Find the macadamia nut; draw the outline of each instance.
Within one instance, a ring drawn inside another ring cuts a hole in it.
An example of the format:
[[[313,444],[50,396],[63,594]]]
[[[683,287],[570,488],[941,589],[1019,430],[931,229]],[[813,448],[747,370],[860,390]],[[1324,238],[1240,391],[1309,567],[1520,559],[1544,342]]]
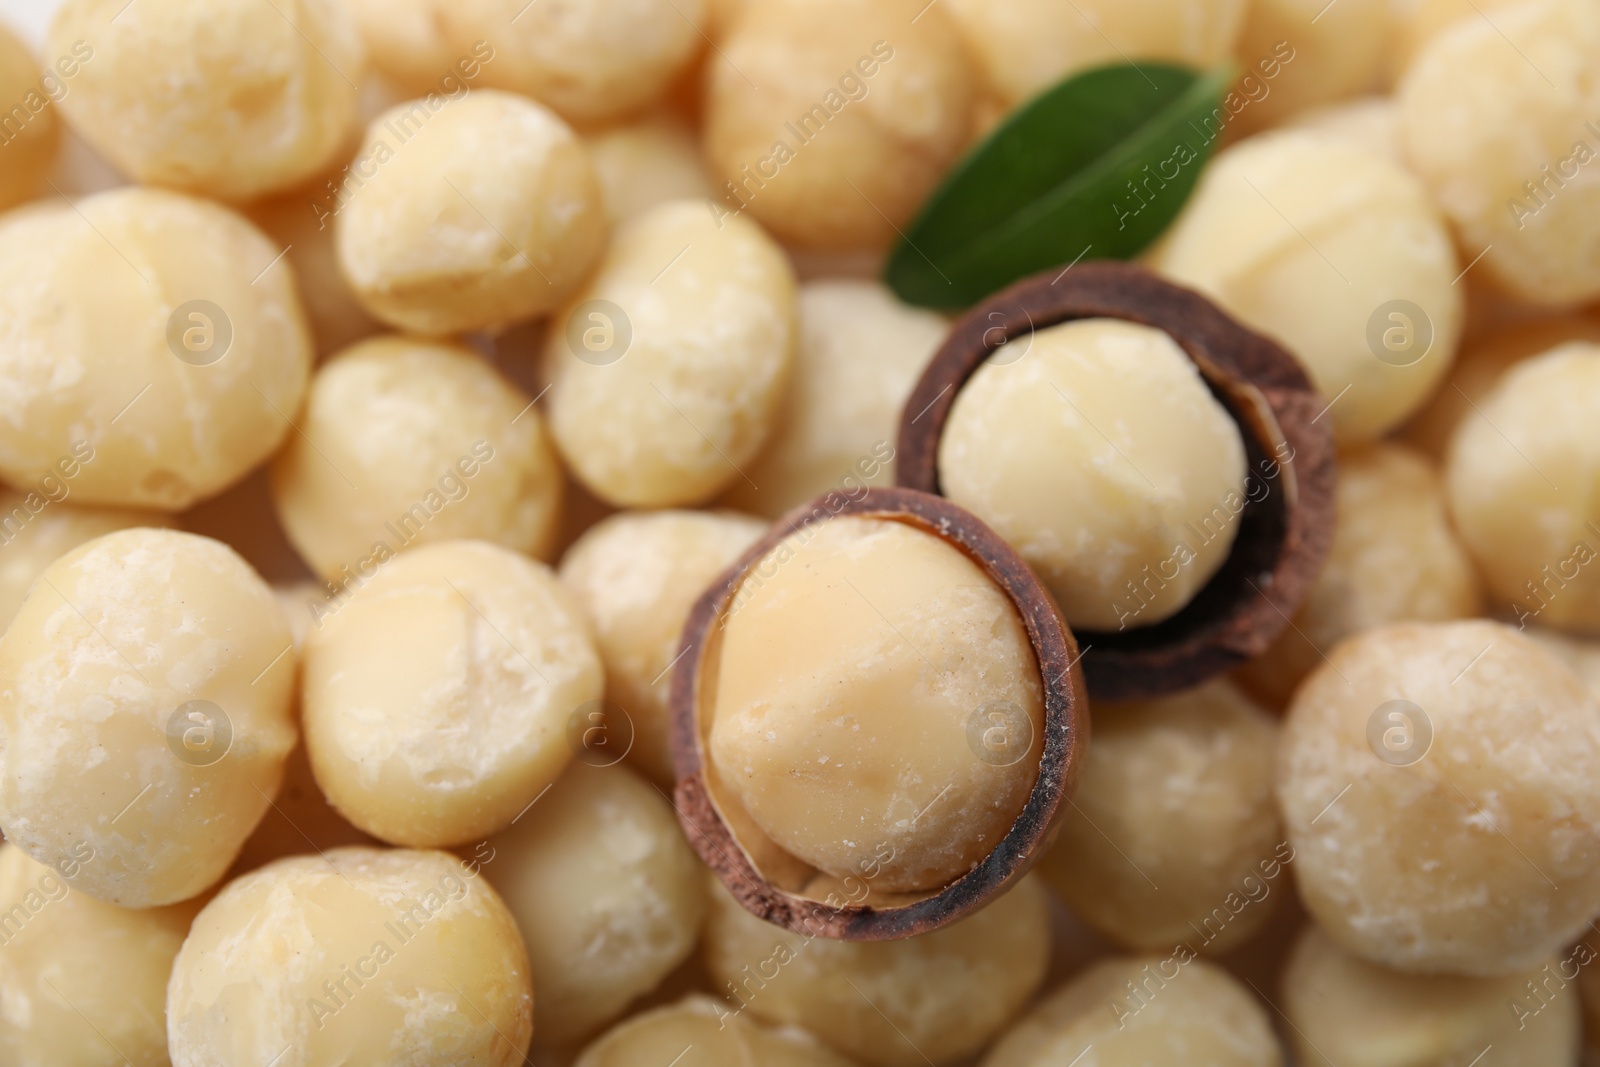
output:
[[[1264,653],[1238,671],[1237,676],[1251,692],[1276,709],[1286,705],[1295,686],[1344,638],[1380,624],[1405,621],[1440,621],[1479,615],[1482,601],[1476,571],[1447,514],[1441,475],[1425,458],[1401,446],[1379,443],[1341,455],[1339,461],[1333,540],[1318,579],[1293,621]]]
[[[180,902],[205,890],[220,878],[271,803],[296,736],[291,706],[296,660],[288,628],[268,586],[227,545],[170,530],[129,529],[84,544],[48,566],[0,641],[0,822],[7,839],[47,866],[81,860],[72,886],[98,898],[133,908]]]
[[[1384,96],[1366,96],[1348,102],[1309,109],[1295,115],[1287,127],[1344,139],[1403,166],[1405,162],[1400,133],[1398,108],[1392,98]]]
[[[604,244],[607,225],[597,178],[580,141],[560,119],[536,102],[508,93],[481,89],[449,99],[436,94],[397,105],[374,120],[335,200],[334,225],[339,265],[366,310],[376,318],[410,332],[433,335],[499,327],[548,312],[566,298],[585,276]]]
[[[1232,547],[1245,499],[1245,452],[1238,426],[1173,339],[1156,328],[1112,319],[1089,319],[1053,326],[1006,345],[974,373],[956,396],[937,451],[943,493],[987,522],[1027,560],[1056,598],[1071,626],[1109,630],[1151,625],[1179,612],[1220,568]]]
[[[399,88],[408,93],[422,93],[439,88],[439,81],[451,71],[454,56],[451,43],[445,35],[443,11],[445,0],[343,0],[356,22],[372,65]],[[484,55],[492,55],[492,50],[479,50]]]
[[[1299,360],[1332,407],[1328,412],[1341,445],[1373,440],[1399,424],[1429,396],[1454,357],[1462,313],[1462,291],[1453,283],[1460,271],[1448,233],[1418,180],[1392,161],[1342,138],[1295,130],[1253,137],[1219,154],[1200,179],[1195,194],[1164,239],[1155,266],[1172,280],[1198,289],[1244,323],[1281,341]]]
[[[1041,1003],[1000,1041],[982,1062],[984,1067],[1056,1067],[1085,1059],[1099,1067],[1144,1067],[1151,1064],[1203,1064],[1207,1067],[1281,1067],[1284,1057],[1265,1012],[1253,996],[1235,979],[1219,967],[1181,951],[1171,956],[1150,958],[1117,957],[1097,963]]]
[[[156,189],[121,188],[71,203],[47,202],[0,217],[0,391],[0,476],[20,488],[70,464],[73,492],[81,502],[181,510],[228,487],[279,447],[302,400],[312,347],[292,275],[276,247],[238,215],[213,203]]]
[[[36,862],[13,844],[0,844],[0,1005],[0,1053],[9,1067],[100,1067],[114,1063],[145,1067],[169,1064],[163,1016],[166,986],[177,954],[198,906],[193,904],[135,910],[104,903],[70,887],[79,867],[95,862],[91,849],[50,867]]]
[[[31,197],[57,158],[61,127],[52,105],[67,70],[78,73],[80,61],[93,55],[86,43],[76,41],[69,52],[60,58],[61,72],[41,70],[30,50],[4,26],[0,24],[0,109],[0,166],[0,212]]]
[[[1591,252],[1600,235],[1600,184],[1587,174],[1600,151],[1600,137],[1590,129],[1600,111],[1600,84],[1587,75],[1600,63],[1600,10],[1585,0],[1540,0],[1485,16],[1460,19],[1428,44],[1409,69],[1398,90],[1408,160],[1456,228],[1467,256],[1483,253],[1482,268],[1520,301],[1557,306],[1579,304],[1600,296],[1600,263]]]
[[[695,138],[683,122],[665,113],[629,125],[617,126],[585,137],[584,141],[602,189],[608,214],[614,224],[623,222],[659,204],[674,200],[710,200],[713,186]]]
[[[683,626],[695,601],[766,529],[761,521],[729,512],[659,511],[618,514],[593,526],[568,549],[560,564],[560,579],[585,612],[606,669],[606,703],[620,709],[631,727],[632,745],[628,752],[635,765],[660,785],[671,786],[675,775],[669,744],[669,690]],[[618,735],[628,733],[619,723]]]
[[[1600,319],[1574,314],[1527,320],[1505,325],[1464,344],[1447,377],[1427,404],[1403,427],[1402,438],[1442,464],[1446,461],[1450,443],[1460,422],[1476,415],[1474,407],[1482,402],[1506,369],[1519,362],[1574,340],[1600,344]]]
[[[544,1045],[570,1042],[619,1017],[631,1001],[653,989],[695,950],[705,909],[705,871],[683,837],[671,804],[651,786],[623,766],[591,766],[576,762],[517,823],[479,849],[482,869],[515,917],[528,949],[532,976],[537,990],[535,1029]]]
[[[669,507],[701,503],[735,481],[766,440],[789,374],[796,334],[794,278],[782,251],[759,227],[743,218],[716,220],[703,202],[675,201],[650,209],[622,227],[590,282],[551,323],[546,350],[551,426],[556,443],[571,472],[598,497],[620,507]]]
[[[1034,878],[1026,878],[982,910],[939,930],[894,941],[848,942],[814,938],[770,925],[747,912],[718,885],[713,887],[707,931],[703,943],[704,959],[733,1018],[749,1015],[769,1023],[804,1027],[850,1058],[875,1067],[905,1067],[957,1061],[976,1052],[997,1035],[1031,997],[1044,978],[1049,950],[1049,924],[1046,894]]]
[[[1073,73],[1104,64],[1137,60],[1160,60],[1198,68],[1211,68],[1229,57],[1245,21],[1246,0],[1076,0],[1068,5],[1049,0],[950,0],[946,6],[963,33],[992,89],[1013,107]]]
[[[1579,995],[1572,983],[1583,963],[1595,960],[1595,952],[1580,943],[1579,951],[1523,971],[1493,978],[1409,975],[1386,970],[1347,953],[1323,932],[1312,926],[1301,936],[1284,973],[1282,1004],[1290,1025],[1289,1034],[1303,1063],[1335,1063],[1342,1067],[1410,1067],[1417,1064],[1468,1064],[1492,1047],[1492,1056],[1511,1063],[1557,1067],[1578,1067],[1580,1046]]]
[[[70,493],[71,481],[52,475],[48,481],[24,493],[0,489],[0,633],[15,615],[34,580],[56,559],[82,544],[108,533],[137,526],[166,526],[166,515],[131,510],[84,507],[63,503]]]
[[[291,541],[314,570],[335,585],[336,598],[362,584],[385,560],[407,546],[466,538],[488,541],[539,557],[551,551],[560,520],[564,479],[540,417],[529,399],[472,351],[453,345],[387,335],[359,343],[326,363],[315,376],[297,432],[273,464],[272,489],[277,513]]]
[[[1586,631],[1600,630],[1600,440],[1592,427],[1596,403],[1600,403],[1600,344],[1573,341],[1512,367],[1457,427],[1445,469],[1450,508],[1461,537],[1484,576],[1498,608],[1508,608],[1523,625],[1536,619],[1540,624]]]
[[[435,0],[435,18],[458,51],[481,39],[494,49],[496,61],[483,67],[483,79],[488,85],[536,98],[573,123],[590,125],[617,120],[659,99],[704,45],[698,25],[703,18],[703,0],[587,0],[579,4],[528,5],[524,0]]]
[[[61,104],[73,126],[94,148],[134,180],[232,200],[246,200],[295,185],[328,166],[352,134],[365,55],[355,21],[338,0],[142,0],[135,6],[119,0],[69,0],[59,10],[48,34],[48,54],[69,55],[78,41],[92,49],[92,61],[83,62]]]
[[[1383,66],[1391,6],[1389,0],[1342,0],[1330,8],[1325,0],[1249,0],[1243,28],[1233,54],[1246,73],[1237,87],[1251,102],[1238,116],[1241,131],[1255,130],[1280,123],[1285,116],[1377,88]],[[1292,58],[1278,66],[1275,78],[1263,79],[1264,71],[1249,68],[1263,60],[1274,60],[1286,44]]]
[[[968,141],[974,87],[965,51],[942,6],[925,7],[919,0],[767,0],[748,6],[709,60],[705,145],[714,173],[724,181],[726,205],[717,207],[719,219],[747,211],[788,244],[824,248],[876,248],[889,242],[914,214]]]
[[[638,1015],[611,1029],[584,1050],[575,1067],[658,1067],[678,1056],[677,1067],[851,1067],[848,1062],[796,1027],[772,1029],[732,1012],[721,1002],[709,996],[693,995],[673,1004]]]
[[[1370,629],[1340,644],[1298,690],[1289,710],[1279,757],[1277,791],[1296,856],[1297,885],[1312,916],[1344,948],[1374,963],[1410,972],[1497,976],[1535,967],[1568,944],[1600,909],[1600,706],[1560,660],[1506,626],[1486,621],[1399,624]]]
[[[1192,690],[1144,703],[1097,703],[1084,773],[1058,838],[1042,865],[1044,876],[1078,914],[1121,945],[1145,951],[1167,951],[1182,943],[1195,952],[1223,952],[1257,932],[1288,886],[1276,877],[1293,855],[1283,837],[1272,791],[1277,724],[1228,682],[1214,681]]]
[[[385,1067],[512,1067],[524,1063],[532,1029],[533,994],[525,950],[511,916],[495,892],[463,862],[444,853],[358,848],[284,859],[233,881],[201,911],[175,963],[167,995],[167,1026],[173,1067],[202,1067],[222,1063],[315,1067],[343,1062]]]
[[[902,406],[949,328],[941,316],[900,303],[886,288],[876,282],[834,280],[809,283],[799,291],[799,340],[793,377],[769,442],[749,471],[751,481],[736,480],[724,500],[729,504],[772,519],[830,490],[858,495],[865,486],[894,484],[893,462]]]
[[[748,571],[726,612],[707,749],[717,775],[766,835],[787,852],[840,879],[873,864],[875,890],[934,890],[963,875],[995,849],[1020,813],[1038,775],[1043,736],[1043,694],[1039,668],[1015,604],[968,556],[935,535],[895,521],[842,515],[802,529],[783,541]],[[1008,736],[993,752],[979,741],[990,712],[1000,715]]]
[[[308,636],[304,656],[302,702],[307,745],[317,781],[334,806],[356,826],[390,843],[429,847],[464,843],[501,830],[555,781],[572,757],[568,721],[602,693],[602,667],[580,615],[548,568],[498,546],[472,540],[426,545],[394,557]]]
[[[382,330],[382,326],[365,311],[338,267],[332,221],[322,200],[323,190],[311,192],[302,187],[294,192],[253,203],[245,212],[248,218],[279,246],[285,249],[285,259],[292,269],[315,343],[315,354],[325,357]],[[336,186],[331,176],[327,183]]]

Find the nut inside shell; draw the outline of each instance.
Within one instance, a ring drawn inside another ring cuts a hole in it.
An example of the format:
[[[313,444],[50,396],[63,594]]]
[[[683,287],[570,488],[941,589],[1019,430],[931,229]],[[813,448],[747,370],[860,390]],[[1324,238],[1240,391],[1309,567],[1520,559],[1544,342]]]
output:
[[[1188,688],[1263,653],[1286,625],[1313,585],[1330,546],[1333,525],[1334,447],[1325,403],[1295,358],[1279,344],[1242,326],[1200,294],[1165,281],[1143,268],[1106,260],[1025,279],[970,310],[953,327],[906,402],[898,435],[897,482],[901,487],[939,493],[938,447],[958,392],[989,356],[1014,340],[1067,321],[1098,318],[1118,319],[1160,329],[1169,335],[1196,366],[1210,390],[1239,426],[1249,471],[1273,480],[1270,493],[1246,496],[1235,541],[1225,563],[1185,607],[1157,624],[1120,631],[1078,630],[1088,691],[1097,700],[1147,699]]]
[[[1080,771],[1088,732],[1087,700],[1076,643],[1054,602],[1018,554],[975,516],[942,497],[905,489],[879,487],[853,497],[837,492],[826,495],[781,519],[699,598],[686,621],[671,691],[671,738],[677,774],[676,805],[690,842],[738,902],[758,917],[807,935],[846,940],[888,940],[929,932],[975,911],[1021,878],[1050,845]],[[874,889],[860,893],[783,850],[765,834],[718,777],[707,747],[720,663],[722,628],[742,582],[769,552],[792,535],[844,515],[902,523],[940,538],[970,559],[1015,606],[1034,654],[1043,693],[1044,723],[1039,770],[1021,812],[998,843],[974,868],[940,888],[921,892],[891,893]]]

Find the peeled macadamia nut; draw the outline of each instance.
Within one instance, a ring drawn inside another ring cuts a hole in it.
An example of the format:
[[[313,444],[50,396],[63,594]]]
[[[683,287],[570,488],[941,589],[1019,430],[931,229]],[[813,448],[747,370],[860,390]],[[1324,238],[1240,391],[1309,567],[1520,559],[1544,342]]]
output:
[[[1222,952],[1253,936],[1289,887],[1279,875],[1293,855],[1284,842],[1272,790],[1277,724],[1228,682],[1215,681],[1189,691],[1143,703],[1096,703],[1093,736],[1082,778],[1057,841],[1042,863],[1043,874],[1077,914],[1118,943],[1137,950],[1166,951],[1183,944],[1194,952]]]
[[[1251,101],[1237,116],[1241,133],[1277,124],[1290,114],[1378,88],[1385,57],[1391,3],[1387,0],[1343,0],[1330,7],[1325,0],[1250,0],[1234,55],[1246,74],[1234,89]],[[1262,76],[1275,67],[1275,76],[1269,79]],[[1288,60],[1281,58],[1287,45]],[[1256,66],[1265,59],[1266,69]]]
[[[1456,428],[1445,474],[1451,513],[1465,543],[1486,580],[1497,608],[1508,608],[1520,622],[1590,631],[1600,630],[1600,438],[1594,433],[1594,415],[1600,399],[1600,345],[1573,341],[1511,368]]]
[[[559,118],[535,102],[509,93],[479,90],[449,98],[436,94],[395,106],[373,121],[335,201],[334,226],[339,266],[366,310],[376,318],[410,332],[431,335],[497,328],[551,311],[580,283],[604,245],[607,223],[597,178],[580,141]]]
[[[48,482],[34,487],[25,493],[0,489],[0,633],[14,617],[34,580],[56,559],[80,545],[108,533],[139,526],[165,526],[168,520],[163,514],[122,509],[82,507],[67,503],[72,481],[53,475]]]
[[[387,559],[408,546],[465,538],[488,541],[539,557],[551,551],[559,525],[564,479],[541,419],[528,398],[475,353],[461,346],[386,335],[361,342],[330,360],[316,374],[296,433],[273,464],[272,489],[277,513],[291,541],[313,569],[334,584],[340,596],[360,586]]]
[[[765,0],[748,6],[708,61],[705,149],[727,203],[716,207],[720,219],[747,211],[786,243],[818,248],[877,248],[895,239],[896,228],[905,226],[968,142],[974,88],[965,50],[942,5],[927,7],[919,0]]]
[[[1119,320],[1091,318],[1052,326],[1003,347],[973,374],[957,395],[939,444],[938,469],[943,494],[987,522],[1023,556],[1054,595],[1071,626],[1114,631],[1153,624],[1179,612],[1220,568],[1232,547],[1244,502],[1246,459],[1239,428],[1177,343],[1160,329]]]
[[[232,200],[245,200],[292,186],[324,169],[347,144],[354,125],[365,55],[355,21],[339,0],[138,0],[66,0],[50,28],[47,51],[52,55],[71,55],[78,41],[92,49],[92,61],[84,60],[61,103],[71,124],[96,150],[134,180]]]
[[[875,1067],[906,1067],[958,1061],[984,1048],[1031,998],[1046,974],[1050,941],[1047,895],[1035,879],[1026,878],[986,907],[955,923],[932,932],[892,941],[849,942],[815,938],[767,924],[746,911],[715,884],[703,947],[705,962],[733,1020],[748,1016],[773,1024],[802,1026],[848,1057]]]
[[[1344,139],[1400,165],[1405,165],[1400,133],[1398,107],[1390,96],[1366,96],[1345,103],[1313,108],[1299,113],[1287,124],[1288,128]]]
[[[682,199],[710,200],[713,185],[692,132],[682,121],[663,113],[630,125],[619,126],[584,137],[584,143],[595,169],[612,223],[621,223],[661,203]]]
[[[551,323],[546,350],[551,427],[558,447],[572,474],[600,499],[622,507],[669,507],[702,503],[736,480],[766,440],[789,375],[796,332],[794,278],[781,249],[755,225],[742,217],[717,221],[704,202],[676,201],[651,208],[621,228],[590,282]]]
[[[544,1045],[568,1043],[619,1017],[633,999],[651,991],[695,950],[705,909],[705,872],[683,836],[671,804],[651,786],[624,767],[576,764],[513,826],[474,851],[483,872],[500,893],[523,934],[537,991],[535,1029]]]
[[[452,72],[457,56],[445,35],[442,12],[447,0],[343,0],[356,22],[372,65],[397,87],[408,93],[421,93],[442,88],[439,82]]]
[[[323,195],[321,190],[310,193],[302,187],[290,193],[249,205],[245,215],[280,247],[286,249],[285,258],[295,276],[318,356],[327,356],[384,329],[362,307],[338,267],[332,219],[325,204],[309,197]]]
[[[302,703],[307,745],[317,782],[336,808],[356,826],[391,844],[433,848],[464,843],[501,830],[555,781],[570,760],[569,721],[584,706],[601,698],[602,669],[581,616],[548,568],[498,546],[470,540],[426,545],[392,558],[308,636],[304,656]]]
[[[1425,46],[1447,29],[1469,18],[1490,21],[1498,20],[1497,10],[1521,3],[1527,0],[1404,0],[1391,5],[1392,37],[1389,70],[1391,81],[1398,81]]]
[[[0,113],[0,212],[33,196],[57,158],[61,127],[51,102],[60,93],[69,69],[75,76],[83,60],[93,55],[86,43],[74,43],[72,49],[58,59],[59,68],[42,72],[32,53],[4,25],[0,23],[0,101],[6,110]]]
[[[1462,290],[1453,284],[1459,271],[1450,237],[1419,181],[1392,161],[1340,137],[1295,130],[1253,137],[1219,154],[1200,179],[1195,194],[1164,239],[1154,267],[1174,281],[1198,289],[1244,323],[1281,341],[1299,360],[1331,406],[1329,411],[1340,445],[1377,439],[1426,401],[1454,357],[1462,313]]]
[[[582,535],[561,559],[560,579],[588,617],[606,672],[605,692],[608,705],[621,709],[631,727],[632,745],[627,754],[637,767],[658,783],[670,787],[675,777],[669,742],[669,704],[671,669],[678,659],[681,630],[696,599],[766,530],[762,521],[728,512],[660,511],[618,514],[603,520]]]
[[[513,1067],[524,1063],[532,1029],[533,991],[523,944],[507,908],[477,872],[445,853],[355,847],[281,860],[232,882],[200,912],[176,960],[167,996],[167,1025],[173,1067],[242,1063],[290,1067],[359,1063],[379,1067]]]
[[[1445,382],[1437,389],[1429,402],[1407,423],[1402,432],[1403,439],[1441,463],[1446,461],[1449,445],[1460,422],[1476,415],[1475,406],[1480,404],[1506,370],[1516,363],[1574,340],[1600,344],[1600,319],[1576,315],[1562,315],[1510,323],[1465,343]]]
[[[108,1067],[113,1064],[158,1067],[168,1064],[166,1031],[163,1022],[165,991],[174,961],[197,908],[194,904],[135,910],[104,903],[70,887],[76,870],[95,859],[86,847],[81,857],[61,860],[54,866],[38,864],[13,844],[0,844],[0,1005],[0,1056],[9,1067]]]
[[[1169,957],[1115,957],[1096,964],[1038,1005],[994,1047],[982,1062],[983,1067],[1060,1067],[1082,1061],[1101,1067],[1146,1067],[1153,1064],[1183,1064],[1210,1067],[1281,1067],[1284,1057],[1265,1010],[1244,986],[1219,967],[1180,950]]]
[[[1136,60],[1158,60],[1198,68],[1210,68],[1229,58],[1245,20],[1247,0],[1078,0],[1064,5],[1053,0],[950,0],[946,6],[965,37],[992,89],[1009,105],[1017,105],[1070,74],[1106,64]]]
[[[1493,978],[1409,975],[1386,970],[1347,953],[1315,926],[1301,936],[1284,973],[1282,1005],[1289,1022],[1289,1035],[1303,1064],[1335,1063],[1342,1067],[1412,1067],[1419,1064],[1468,1065],[1475,1059],[1551,1067],[1578,1067],[1580,1036],[1579,992],[1572,984],[1582,963],[1596,959],[1593,950],[1578,946],[1583,956],[1568,953],[1528,970]]]
[[[702,0],[587,0],[580,4],[527,5],[526,0],[435,0],[435,19],[458,50],[480,39],[494,48],[496,60],[482,69],[485,84],[538,99],[573,123],[588,125],[617,120],[662,97],[676,78],[699,53],[705,39],[696,27],[702,19]]]
[[[799,293],[799,337],[794,374],[769,442],[749,471],[750,481],[736,480],[725,498],[726,503],[772,519],[830,490],[858,494],[864,485],[894,485],[893,462],[902,406],[949,328],[942,316],[900,303],[887,288],[876,282],[835,280],[809,283]]]
[[[1485,254],[1479,267],[1522,302],[1560,306],[1589,302],[1600,294],[1600,265],[1592,251],[1600,236],[1600,187],[1586,171],[1600,151],[1600,138],[1590,128],[1600,111],[1600,83],[1588,75],[1600,62],[1600,10],[1586,0],[1544,0],[1458,21],[1428,44],[1408,71],[1398,91],[1408,159],[1457,230],[1466,255]]]
[[[76,203],[43,203],[0,217],[0,417],[0,477],[23,488],[70,464],[72,493],[83,502],[181,510],[228,487],[279,447],[300,404],[309,370],[311,344],[291,272],[275,246],[237,214],[207,201],[156,190],[122,187]]]
[[[586,1048],[574,1067],[660,1067],[671,1062],[677,1067],[850,1067],[850,1063],[795,1026],[772,1030],[741,1015],[734,1015],[724,1003],[705,995],[693,995],[673,1004],[637,1015],[607,1032]]]
[[[1405,621],[1440,621],[1480,615],[1483,603],[1473,564],[1449,520],[1440,473],[1425,458],[1402,446],[1380,443],[1340,455],[1332,545],[1317,581],[1293,621],[1263,654],[1240,669],[1236,675],[1252,693],[1276,709],[1285,706],[1295,686],[1344,638],[1377,625]]]
[[[292,703],[296,659],[287,625],[266,583],[227,546],[206,538],[169,530],[129,529],[84,544],[48,566],[0,641],[0,823],[7,839],[47,866],[80,861],[72,886],[98,898],[132,908],[185,901],[219,880],[270,804],[295,738]]]
[[[870,863],[878,891],[934,890],[963,875],[994,850],[1023,809],[1039,771],[1043,737],[1043,688],[1035,656],[1015,604],[966,554],[935,535],[892,520],[841,515],[804,528],[781,542],[747,572],[728,609],[722,632],[708,747],[715,772],[766,835],[787,852],[838,878],[854,876]],[[992,714],[1000,716],[1008,736],[995,748],[971,741]]]
[[[1277,792],[1296,856],[1297,885],[1314,919],[1345,949],[1375,963],[1411,972],[1495,976],[1535,967],[1568,944],[1600,909],[1600,706],[1559,659],[1508,627],[1486,621],[1401,624],[1370,629],[1338,646],[1298,690],[1289,710],[1278,762]]]

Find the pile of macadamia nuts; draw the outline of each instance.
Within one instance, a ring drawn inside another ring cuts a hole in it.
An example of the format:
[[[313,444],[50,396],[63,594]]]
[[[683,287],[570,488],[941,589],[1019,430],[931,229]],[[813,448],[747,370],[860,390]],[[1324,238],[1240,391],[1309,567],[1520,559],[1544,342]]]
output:
[[[0,0],[0,1067],[1577,1067],[1600,1059],[1600,1],[1533,0]],[[1232,393],[1190,343],[1150,321],[1105,315],[1028,327],[939,397],[936,522],[902,481],[920,382],[963,324],[902,300],[878,277],[941,183],[1037,94],[1082,71],[1137,61],[1235,73],[1201,135],[1212,150],[1177,218],[1136,262],[1289,356],[1275,379]],[[1259,649],[1143,699],[1109,699],[1082,676],[1101,646],[1203,631],[1218,583],[1251,583],[1277,613]],[[1314,489],[1306,461],[1240,412],[1281,386],[1317,398],[1294,426],[1337,450],[1323,523],[1292,538],[1314,568],[1289,604],[1252,563],[1268,509]]]

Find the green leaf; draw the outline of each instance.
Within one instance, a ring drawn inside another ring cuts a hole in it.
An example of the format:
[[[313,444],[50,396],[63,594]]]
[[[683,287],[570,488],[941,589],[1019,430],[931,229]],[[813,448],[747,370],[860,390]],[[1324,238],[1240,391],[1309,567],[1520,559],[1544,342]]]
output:
[[[1132,258],[1154,241],[1179,213],[1221,133],[1214,114],[1235,72],[1225,67],[1205,74],[1166,64],[1140,63],[1099,68],[1069,77],[1012,114],[954,168],[902,237],[885,266],[885,281],[907,303],[942,309],[965,307],[1021,278],[1081,258]]]

